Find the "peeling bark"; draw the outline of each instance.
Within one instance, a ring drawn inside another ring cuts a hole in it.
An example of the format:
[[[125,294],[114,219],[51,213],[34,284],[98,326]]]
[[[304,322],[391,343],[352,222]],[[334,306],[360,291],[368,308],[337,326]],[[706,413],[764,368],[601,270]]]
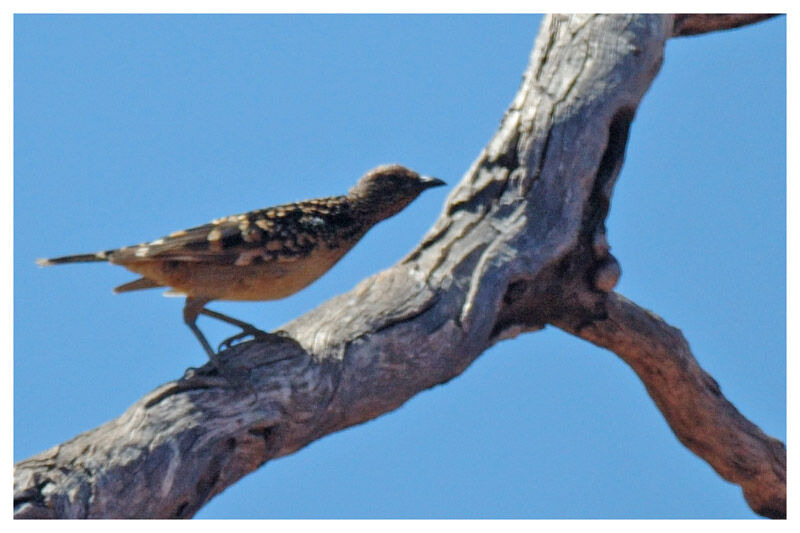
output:
[[[422,241],[404,260],[282,327],[285,334],[238,345],[219,354],[227,375],[238,376],[233,384],[208,366],[148,393],[117,419],[15,465],[15,517],[190,517],[220,491],[267,461],[294,452],[322,436],[371,419],[399,407],[417,393],[455,378],[493,343],[552,324],[615,352],[635,369],[680,440],[727,479],[741,485],[753,510],[766,516],[785,517],[785,447],[750,423],[723,397],[714,380],[700,369],[679,332],[612,292],[621,270],[609,249],[604,226],[615,181],[623,161],[629,126],[641,99],[660,68],[666,39],[711,27],[692,18],[661,15],[551,16],[545,18],[520,88],[495,135],[448,197],[443,213]],[[726,18],[730,28],[748,22]]]

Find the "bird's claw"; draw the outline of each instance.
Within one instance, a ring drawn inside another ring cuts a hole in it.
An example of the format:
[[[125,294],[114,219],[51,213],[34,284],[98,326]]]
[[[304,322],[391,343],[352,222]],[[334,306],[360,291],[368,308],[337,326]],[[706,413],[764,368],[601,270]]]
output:
[[[236,343],[242,339],[253,336],[253,340],[265,339],[270,336],[270,334],[256,328],[243,328],[243,331],[224,340],[218,345],[217,353],[231,348]]]

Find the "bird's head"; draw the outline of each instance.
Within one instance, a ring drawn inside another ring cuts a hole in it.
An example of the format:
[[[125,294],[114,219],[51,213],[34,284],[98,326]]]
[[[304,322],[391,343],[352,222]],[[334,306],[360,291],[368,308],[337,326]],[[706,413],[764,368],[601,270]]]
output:
[[[445,181],[427,176],[422,176],[407,168],[397,164],[378,166],[368,172],[350,189],[348,196],[358,203],[359,207],[368,212],[380,220],[390,217],[402,210],[415,199],[425,190],[434,187],[445,185]]]

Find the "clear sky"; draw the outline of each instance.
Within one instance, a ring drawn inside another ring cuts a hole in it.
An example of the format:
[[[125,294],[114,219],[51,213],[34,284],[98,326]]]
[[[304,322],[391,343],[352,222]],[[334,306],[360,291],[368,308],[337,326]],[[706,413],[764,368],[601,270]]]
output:
[[[14,459],[21,460],[114,418],[147,392],[207,358],[181,319],[182,299],[160,297],[159,290],[112,296],[111,288],[134,278],[124,269],[99,263],[39,269],[35,258],[106,249],[148,240],[225,215],[296,200],[344,193],[363,172],[380,163],[398,162],[456,184],[493,133],[518,86],[541,18],[515,16],[15,16],[14,241]],[[454,381],[418,395],[394,413],[319,440],[294,455],[271,462],[215,498],[198,516],[204,518],[440,518],[651,518],[754,517],[739,492],[678,442],[632,371],[613,354],[550,328],[495,345]],[[740,411],[773,437],[786,440],[786,124],[785,17],[754,26],[668,42],[663,69],[638,110],[608,222],[609,240],[624,272],[617,290],[683,330],[698,359]],[[448,188],[430,190],[401,214],[377,227],[325,277],[304,291],[278,303],[216,303],[210,307],[271,330],[402,258],[437,218]],[[236,331],[201,317],[201,326],[214,343]]]

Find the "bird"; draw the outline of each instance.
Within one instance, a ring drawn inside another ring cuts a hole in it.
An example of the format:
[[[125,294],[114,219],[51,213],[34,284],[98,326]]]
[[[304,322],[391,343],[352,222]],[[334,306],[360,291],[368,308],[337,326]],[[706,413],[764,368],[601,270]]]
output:
[[[93,253],[73,255],[37,260],[38,265],[47,266],[71,263],[106,262],[124,267],[142,277],[117,287],[112,292],[121,293],[160,287],[168,287],[167,295],[185,296],[183,320],[193,333],[213,363],[217,355],[196,323],[200,313],[241,328],[242,332],[221,343],[220,348],[246,336],[267,335],[250,324],[206,308],[207,303],[216,300],[247,301],[267,301],[285,298],[308,286],[330,269],[376,224],[400,212],[427,189],[446,184],[440,179],[420,174],[399,164],[380,165],[365,173],[345,195],[314,199],[260,209],[216,219],[207,224],[178,231],[149,242]]]

